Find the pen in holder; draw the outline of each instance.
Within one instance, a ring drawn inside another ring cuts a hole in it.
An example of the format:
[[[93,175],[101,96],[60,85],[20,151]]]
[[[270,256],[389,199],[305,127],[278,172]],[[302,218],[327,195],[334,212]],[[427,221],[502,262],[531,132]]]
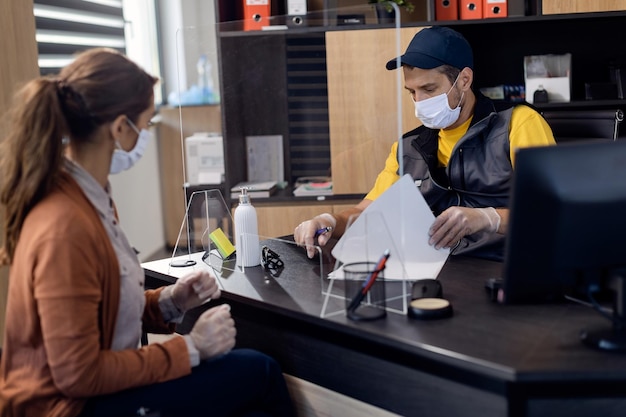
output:
[[[349,319],[357,321],[365,321],[378,319],[386,316],[386,301],[384,277],[385,262],[388,257],[388,251],[378,263],[372,262],[361,262],[346,264],[343,268],[345,283],[346,314]]]

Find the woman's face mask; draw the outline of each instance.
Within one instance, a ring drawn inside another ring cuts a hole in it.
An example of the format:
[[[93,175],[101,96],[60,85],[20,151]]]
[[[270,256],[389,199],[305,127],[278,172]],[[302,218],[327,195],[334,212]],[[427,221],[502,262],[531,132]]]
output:
[[[151,138],[151,132],[145,129],[140,130],[127,118],[128,123],[134,131],[138,133],[139,136],[135,146],[131,151],[124,151],[116,140],[116,145],[117,149],[114,150],[110,168],[110,174],[116,174],[129,169],[142,157],[146,147]]]
[[[448,92],[420,101],[414,101],[416,117],[427,127],[433,129],[444,129],[450,126],[458,120],[461,108],[460,105],[463,98],[463,92],[456,108],[452,109],[449,107],[448,100],[448,95],[455,85],[458,79],[458,75],[457,78]]]

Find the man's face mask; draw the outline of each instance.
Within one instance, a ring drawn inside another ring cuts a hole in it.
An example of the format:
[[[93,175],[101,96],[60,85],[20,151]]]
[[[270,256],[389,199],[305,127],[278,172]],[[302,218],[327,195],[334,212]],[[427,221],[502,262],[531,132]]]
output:
[[[457,78],[448,92],[420,101],[414,101],[416,117],[427,127],[433,129],[445,129],[457,121],[459,117],[461,108],[460,105],[463,98],[463,92],[456,108],[452,109],[449,107],[448,100],[448,95],[455,85],[458,79],[458,75]]]
[[[135,146],[131,151],[124,151],[116,140],[116,145],[117,149],[114,150],[110,168],[110,174],[116,174],[129,169],[141,158],[147,145],[151,138],[151,132],[145,129],[140,130],[127,118],[127,122],[131,127],[139,136]]]

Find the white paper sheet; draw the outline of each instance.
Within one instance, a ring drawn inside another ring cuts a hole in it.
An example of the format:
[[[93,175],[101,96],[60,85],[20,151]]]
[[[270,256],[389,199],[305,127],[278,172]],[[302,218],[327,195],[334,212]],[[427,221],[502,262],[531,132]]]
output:
[[[432,212],[409,174],[402,177],[369,206],[346,231],[337,243],[332,252],[333,256],[344,264],[354,262],[369,261],[376,262],[387,248],[391,254],[386,264],[384,279],[414,280],[425,278],[436,278],[451,252],[448,248],[436,249],[428,243],[428,231],[435,218]],[[328,275],[331,278],[341,278],[343,275],[339,269]]]
[[[247,159],[248,181],[275,181],[280,182],[284,181],[283,137],[282,135],[264,135],[260,136],[246,136]]]

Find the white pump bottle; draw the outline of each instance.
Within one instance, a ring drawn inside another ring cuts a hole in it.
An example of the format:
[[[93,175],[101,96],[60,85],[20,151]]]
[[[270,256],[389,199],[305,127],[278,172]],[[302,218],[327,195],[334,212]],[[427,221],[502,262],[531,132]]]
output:
[[[258,224],[256,210],[251,204],[249,195],[247,193],[247,188],[242,187],[239,199],[239,204],[236,208],[234,213],[235,233],[236,265],[242,267],[250,267],[260,265],[260,251],[258,231]]]

